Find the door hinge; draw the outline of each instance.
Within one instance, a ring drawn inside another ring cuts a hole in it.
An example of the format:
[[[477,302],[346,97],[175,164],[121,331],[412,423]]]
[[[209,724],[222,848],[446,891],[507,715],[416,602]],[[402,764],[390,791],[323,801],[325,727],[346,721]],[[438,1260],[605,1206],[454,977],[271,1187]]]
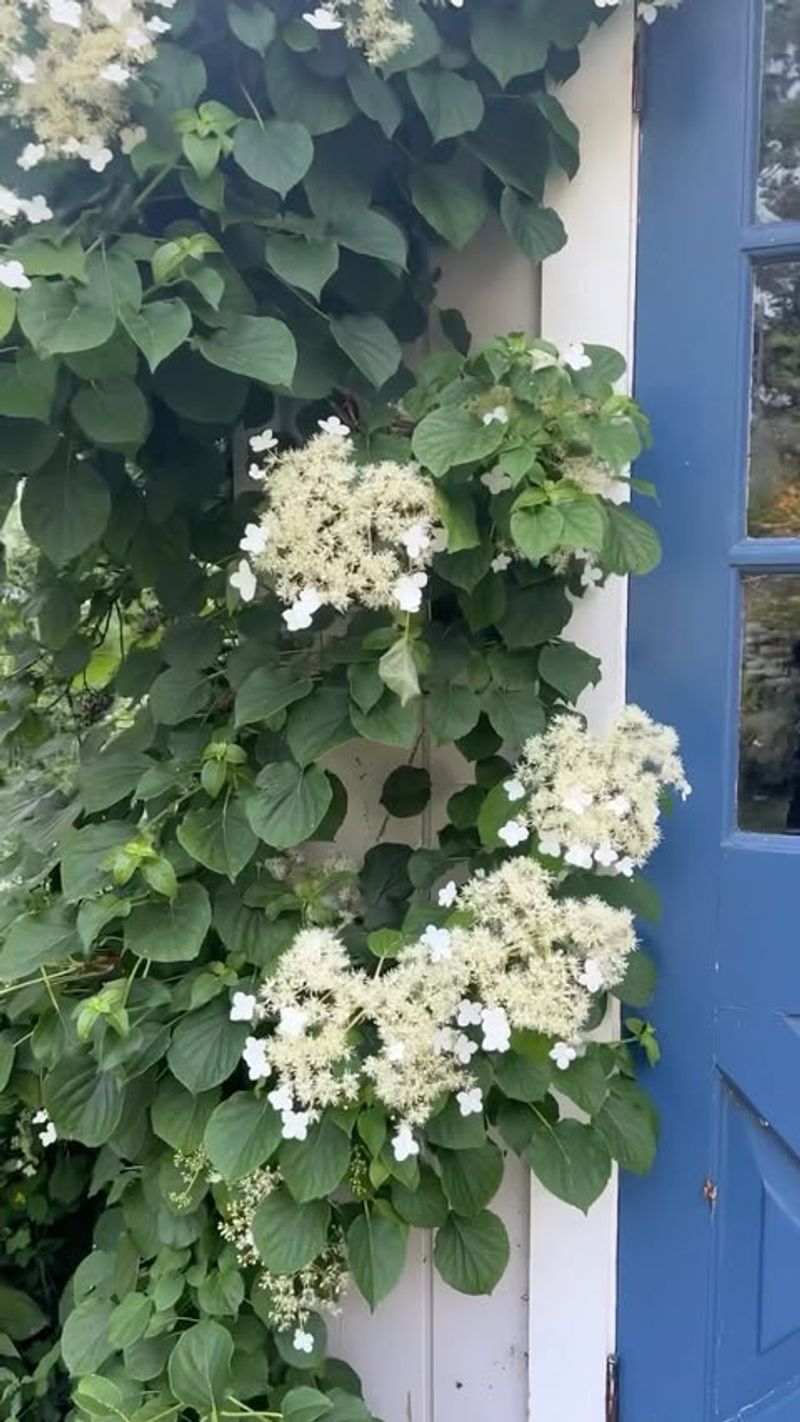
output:
[[[605,1422],[619,1422],[620,1415],[619,1406],[619,1359],[617,1355],[609,1355],[606,1364],[606,1389]]]

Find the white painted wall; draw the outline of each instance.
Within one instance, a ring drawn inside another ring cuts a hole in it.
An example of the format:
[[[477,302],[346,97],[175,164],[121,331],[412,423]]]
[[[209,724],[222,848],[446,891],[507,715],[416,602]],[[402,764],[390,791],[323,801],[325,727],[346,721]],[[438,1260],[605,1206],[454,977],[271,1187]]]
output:
[[[371,1405],[384,1422],[604,1422],[605,1364],[615,1336],[616,1192],[612,1187],[585,1219],[533,1186],[528,1171],[512,1160],[494,1206],[507,1222],[512,1248],[509,1269],[491,1299],[468,1299],[445,1288],[432,1269],[428,1238],[413,1234],[406,1276],[373,1316],[361,1301],[353,1297],[331,1329],[332,1350],[359,1370]],[[479,341],[506,330],[540,331],[562,344],[584,339],[631,351],[637,137],[631,110],[633,29],[629,13],[621,12],[586,45],[581,72],[559,95],[582,131],[582,168],[574,183],[553,182],[551,200],[562,215],[571,238],[565,250],[536,273],[508,243],[501,229],[489,229],[464,253],[448,261],[440,304],[460,306]],[[625,588],[615,578],[607,588],[588,597],[575,615],[572,636],[603,659],[603,683],[586,704],[592,719],[602,724],[624,700],[625,644]],[[391,824],[391,837],[419,840],[437,820],[437,809],[459,784],[466,769],[452,753],[433,762],[435,796],[430,825]],[[337,766],[347,781],[364,778],[374,790],[399,758],[387,754]],[[345,827],[353,852],[373,842],[381,817]]]

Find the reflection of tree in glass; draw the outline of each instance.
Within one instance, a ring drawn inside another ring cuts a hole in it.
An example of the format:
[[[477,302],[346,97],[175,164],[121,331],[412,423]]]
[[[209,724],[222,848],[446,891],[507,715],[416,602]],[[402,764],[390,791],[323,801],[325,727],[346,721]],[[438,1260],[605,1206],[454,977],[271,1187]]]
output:
[[[779,263],[760,266],[756,275],[749,512],[749,533],[759,536],[800,536],[800,263]]]
[[[800,576],[769,576],[747,577],[744,586],[745,609],[740,739],[739,824],[743,829],[769,831],[800,830]]]
[[[765,40],[764,53],[762,139],[758,197],[758,218],[767,221],[800,218],[800,0],[765,0]]]

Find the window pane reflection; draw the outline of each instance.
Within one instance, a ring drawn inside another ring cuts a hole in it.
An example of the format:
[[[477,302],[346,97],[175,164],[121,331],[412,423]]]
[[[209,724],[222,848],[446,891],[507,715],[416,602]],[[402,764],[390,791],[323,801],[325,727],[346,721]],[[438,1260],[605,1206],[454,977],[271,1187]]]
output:
[[[800,536],[800,262],[767,264],[755,269],[754,338],[748,529],[750,536]]]
[[[757,214],[760,221],[791,220],[800,218],[800,0],[764,0],[764,36],[761,143],[757,198]]]
[[[800,833],[800,575],[774,575],[746,576],[743,581],[744,607],[740,733],[738,824],[744,830],[772,833]]]

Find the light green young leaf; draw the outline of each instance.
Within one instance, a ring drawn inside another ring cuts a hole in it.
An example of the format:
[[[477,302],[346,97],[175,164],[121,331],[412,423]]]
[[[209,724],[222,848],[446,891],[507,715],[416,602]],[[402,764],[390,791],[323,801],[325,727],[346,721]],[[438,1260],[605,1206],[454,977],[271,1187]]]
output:
[[[420,687],[412,645],[407,638],[402,637],[382,655],[378,663],[378,669],[380,677],[385,686],[399,698],[401,705],[405,706],[420,695]]]

